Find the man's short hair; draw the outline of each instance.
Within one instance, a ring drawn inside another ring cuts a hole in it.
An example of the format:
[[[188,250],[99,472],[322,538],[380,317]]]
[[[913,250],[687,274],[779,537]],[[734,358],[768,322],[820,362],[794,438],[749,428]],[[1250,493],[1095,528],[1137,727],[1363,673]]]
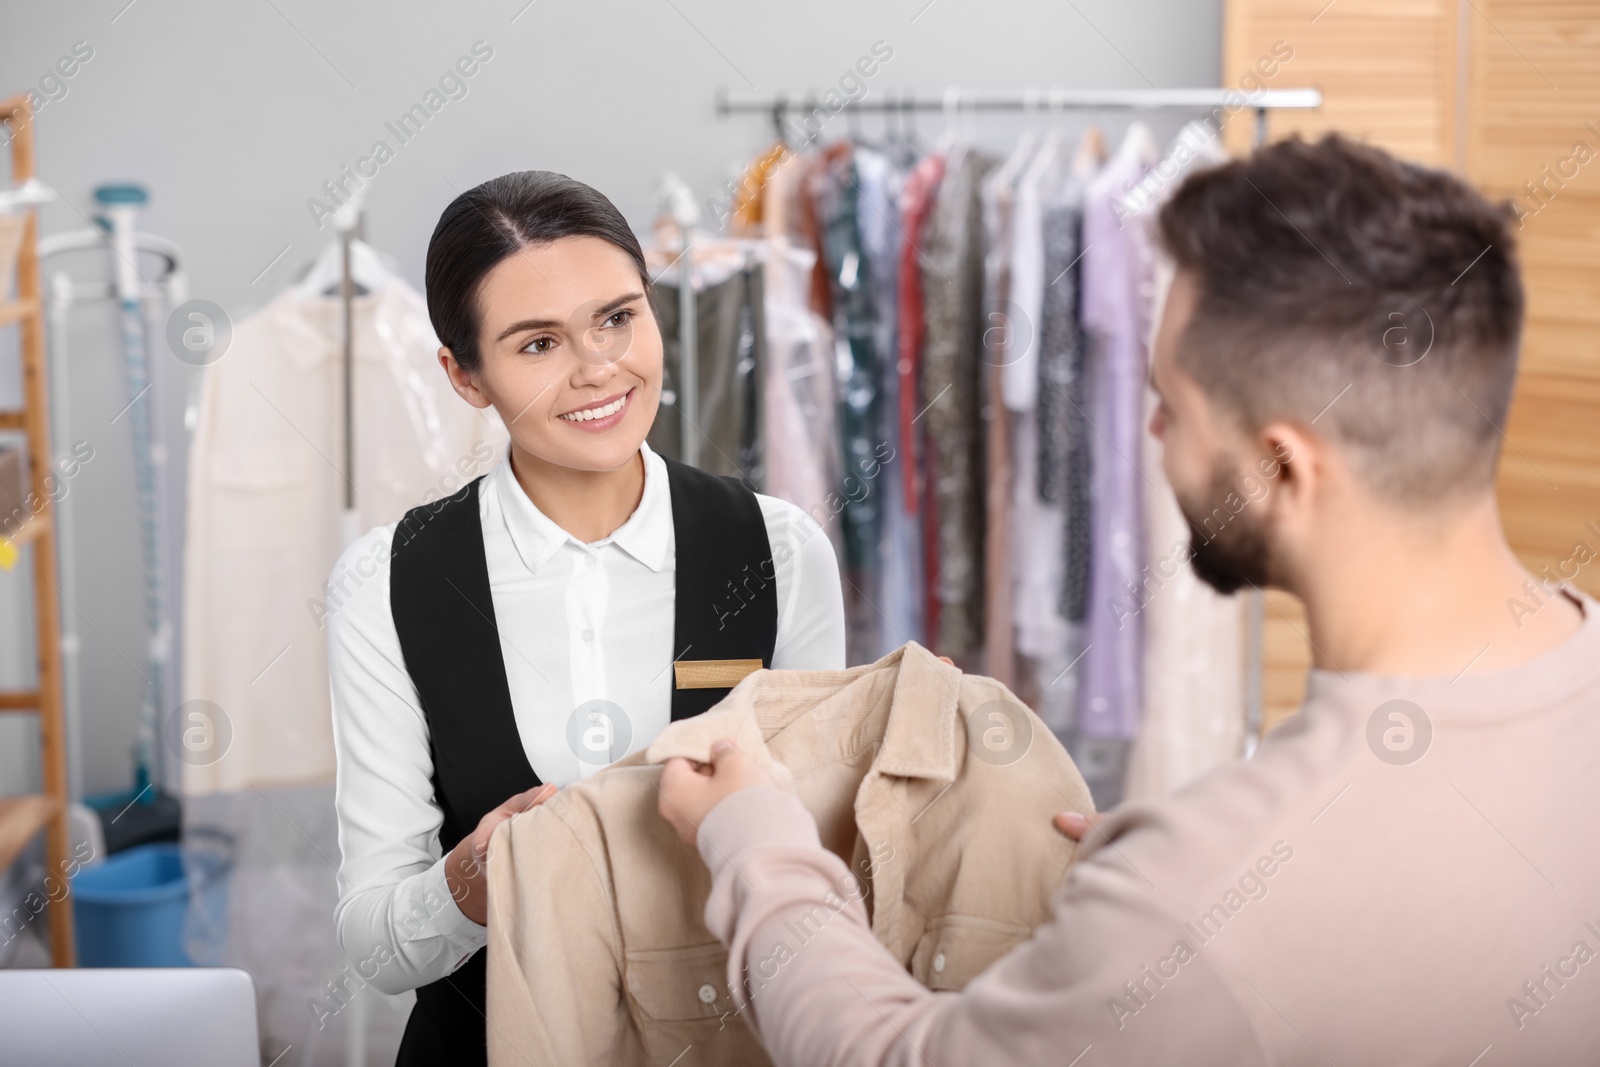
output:
[[[1159,213],[1160,239],[1178,267],[1197,281],[1198,302],[1179,344],[1178,362],[1213,402],[1249,433],[1278,418],[1310,425],[1343,449],[1365,484],[1387,499],[1424,505],[1491,486],[1517,366],[1524,302],[1507,205],[1493,205],[1462,180],[1444,171],[1403,162],[1381,150],[1334,134],[1310,144],[1295,137],[1187,178]]]

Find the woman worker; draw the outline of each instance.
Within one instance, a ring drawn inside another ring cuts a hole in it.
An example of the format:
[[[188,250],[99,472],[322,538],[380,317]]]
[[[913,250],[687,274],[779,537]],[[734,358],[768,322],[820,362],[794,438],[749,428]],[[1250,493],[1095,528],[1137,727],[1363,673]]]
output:
[[[504,460],[452,497],[421,506],[353,543],[334,572],[363,563],[361,590],[329,620],[341,867],[337,927],[346,956],[366,980],[384,992],[418,991],[397,1060],[400,1064],[485,1063],[485,849],[495,825],[617,758],[646,746],[669,721],[705,711],[754,666],[831,670],[844,667],[844,623],[837,565],[829,540],[802,509],[659,456],[644,443],[662,396],[663,351],[642,250],[620,212],[600,193],[563,175],[531,171],[504,175],[458,196],[442,214],[427,251],[425,288],[441,366],[464,402],[496,411],[511,435]]]

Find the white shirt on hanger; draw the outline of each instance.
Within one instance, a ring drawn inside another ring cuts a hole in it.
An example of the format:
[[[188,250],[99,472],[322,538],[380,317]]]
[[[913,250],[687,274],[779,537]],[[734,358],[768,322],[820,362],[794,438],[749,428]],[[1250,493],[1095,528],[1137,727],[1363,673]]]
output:
[[[564,786],[601,768],[582,761],[568,743],[568,719],[581,704],[602,699],[627,718],[629,752],[643,749],[670,721],[675,605],[675,540],[666,463],[644,445],[645,484],[638,508],[611,536],[589,544],[574,538],[536,508],[503,458],[478,487],[485,557],[515,722],[529,762],[542,781]],[[335,918],[341,943],[351,960],[392,958],[371,982],[384,992],[399,992],[447,976],[487,941],[485,929],[461,914],[448,893],[438,835],[443,813],[434,800],[427,723],[405,665],[390,608],[388,556],[395,524],[368,532],[344,553],[330,578],[329,631],[342,892]],[[774,558],[778,626],[772,666],[777,669],[841,669],[845,663],[842,591],[830,539],[809,515],[794,504],[757,494]]]
[[[1013,343],[1001,373],[1002,400],[1011,411],[1026,412],[1034,410],[1037,401],[1038,347],[1045,287],[1050,283],[1044,276],[1043,217],[1046,199],[1057,186],[1059,167],[1066,150],[1061,130],[1052,128],[1016,180],[1012,225],[1010,310],[1020,321],[1013,325]]]
[[[182,712],[183,734],[166,738],[185,795],[331,784],[335,771],[327,664],[325,579],[347,545],[342,510],[347,478],[355,488],[356,530],[396,520],[425,496],[448,495],[492,465],[507,439],[495,411],[475,409],[458,398],[437,363],[438,346],[422,295],[392,276],[353,301],[353,469],[343,469],[342,309],[339,300],[289,290],[236,326],[226,356],[205,367],[189,460],[185,549],[182,670],[184,701],[209,703],[163,710],[167,727]]]

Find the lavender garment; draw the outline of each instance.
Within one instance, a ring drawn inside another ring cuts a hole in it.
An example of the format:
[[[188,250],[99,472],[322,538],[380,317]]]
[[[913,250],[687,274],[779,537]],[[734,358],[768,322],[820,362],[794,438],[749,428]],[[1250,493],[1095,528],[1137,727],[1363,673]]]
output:
[[[1158,158],[1148,131],[1136,123],[1115,156],[1090,184],[1084,202],[1081,320],[1090,337],[1089,414],[1092,436],[1092,504],[1086,639],[1077,727],[1081,737],[1131,740],[1137,735],[1142,709],[1143,631],[1141,617],[1126,610],[1128,584],[1139,582],[1143,553],[1141,445],[1146,367],[1145,317],[1141,311],[1147,270],[1137,248],[1134,228],[1122,226],[1127,212],[1118,203]]]

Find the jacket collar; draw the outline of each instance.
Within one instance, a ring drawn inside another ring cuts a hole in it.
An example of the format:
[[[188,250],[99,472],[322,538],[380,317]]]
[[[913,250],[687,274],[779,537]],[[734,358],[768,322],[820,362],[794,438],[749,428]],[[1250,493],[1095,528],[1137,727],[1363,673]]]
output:
[[[639,505],[626,521],[609,536],[591,544],[580,541],[539,510],[527,495],[512,470],[509,452],[489,475],[490,487],[499,499],[506,526],[521,559],[531,572],[537,573],[566,542],[592,550],[613,543],[652,571],[659,571],[665,566],[674,537],[671,502],[665,462],[643,443],[645,482]]]
[[[678,756],[705,762],[713,741],[728,736],[765,768],[782,767],[772,756],[764,740],[782,731],[789,723],[762,724],[759,709],[776,696],[813,692],[822,700],[834,698],[871,677],[899,668],[874,769],[878,775],[954,782],[959,768],[956,732],[960,724],[957,706],[962,671],[941,661],[914,641],[872,664],[841,671],[759,671],[746,678],[723,701],[705,713],[670,724],[649,746],[644,759],[653,764]],[[787,769],[777,776],[781,786]]]
[[[956,712],[962,671],[941,661],[922,645],[912,642],[872,666],[879,667],[900,656],[900,670],[876,767],[879,774],[953,782],[959,769],[955,734],[960,716]]]
[[[888,715],[875,759],[859,785],[853,804],[859,836],[874,857],[876,845],[895,841],[910,849],[908,826],[954,782],[958,771],[956,730],[964,724],[957,705],[962,673],[913,641],[873,664],[842,671],[759,671],[744,679],[725,700],[701,715],[671,723],[649,746],[644,759],[654,764],[675,756],[707,761],[712,741],[729,736],[755,761],[769,770],[778,786],[795,792],[792,772],[774,760],[763,738],[776,735],[798,721],[798,715],[764,725],[760,708],[789,705],[777,697],[815,694],[820,703],[806,710],[817,713],[856,686],[873,687],[877,676],[895,671]],[[904,957],[908,941],[919,933],[904,928],[906,879],[916,857],[906,854],[905,861],[875,865],[868,876],[872,895],[871,922],[873,933],[891,953]],[[859,724],[844,715],[835,740],[855,746],[854,755],[877,739],[851,727]],[[917,788],[916,779],[930,784]]]

